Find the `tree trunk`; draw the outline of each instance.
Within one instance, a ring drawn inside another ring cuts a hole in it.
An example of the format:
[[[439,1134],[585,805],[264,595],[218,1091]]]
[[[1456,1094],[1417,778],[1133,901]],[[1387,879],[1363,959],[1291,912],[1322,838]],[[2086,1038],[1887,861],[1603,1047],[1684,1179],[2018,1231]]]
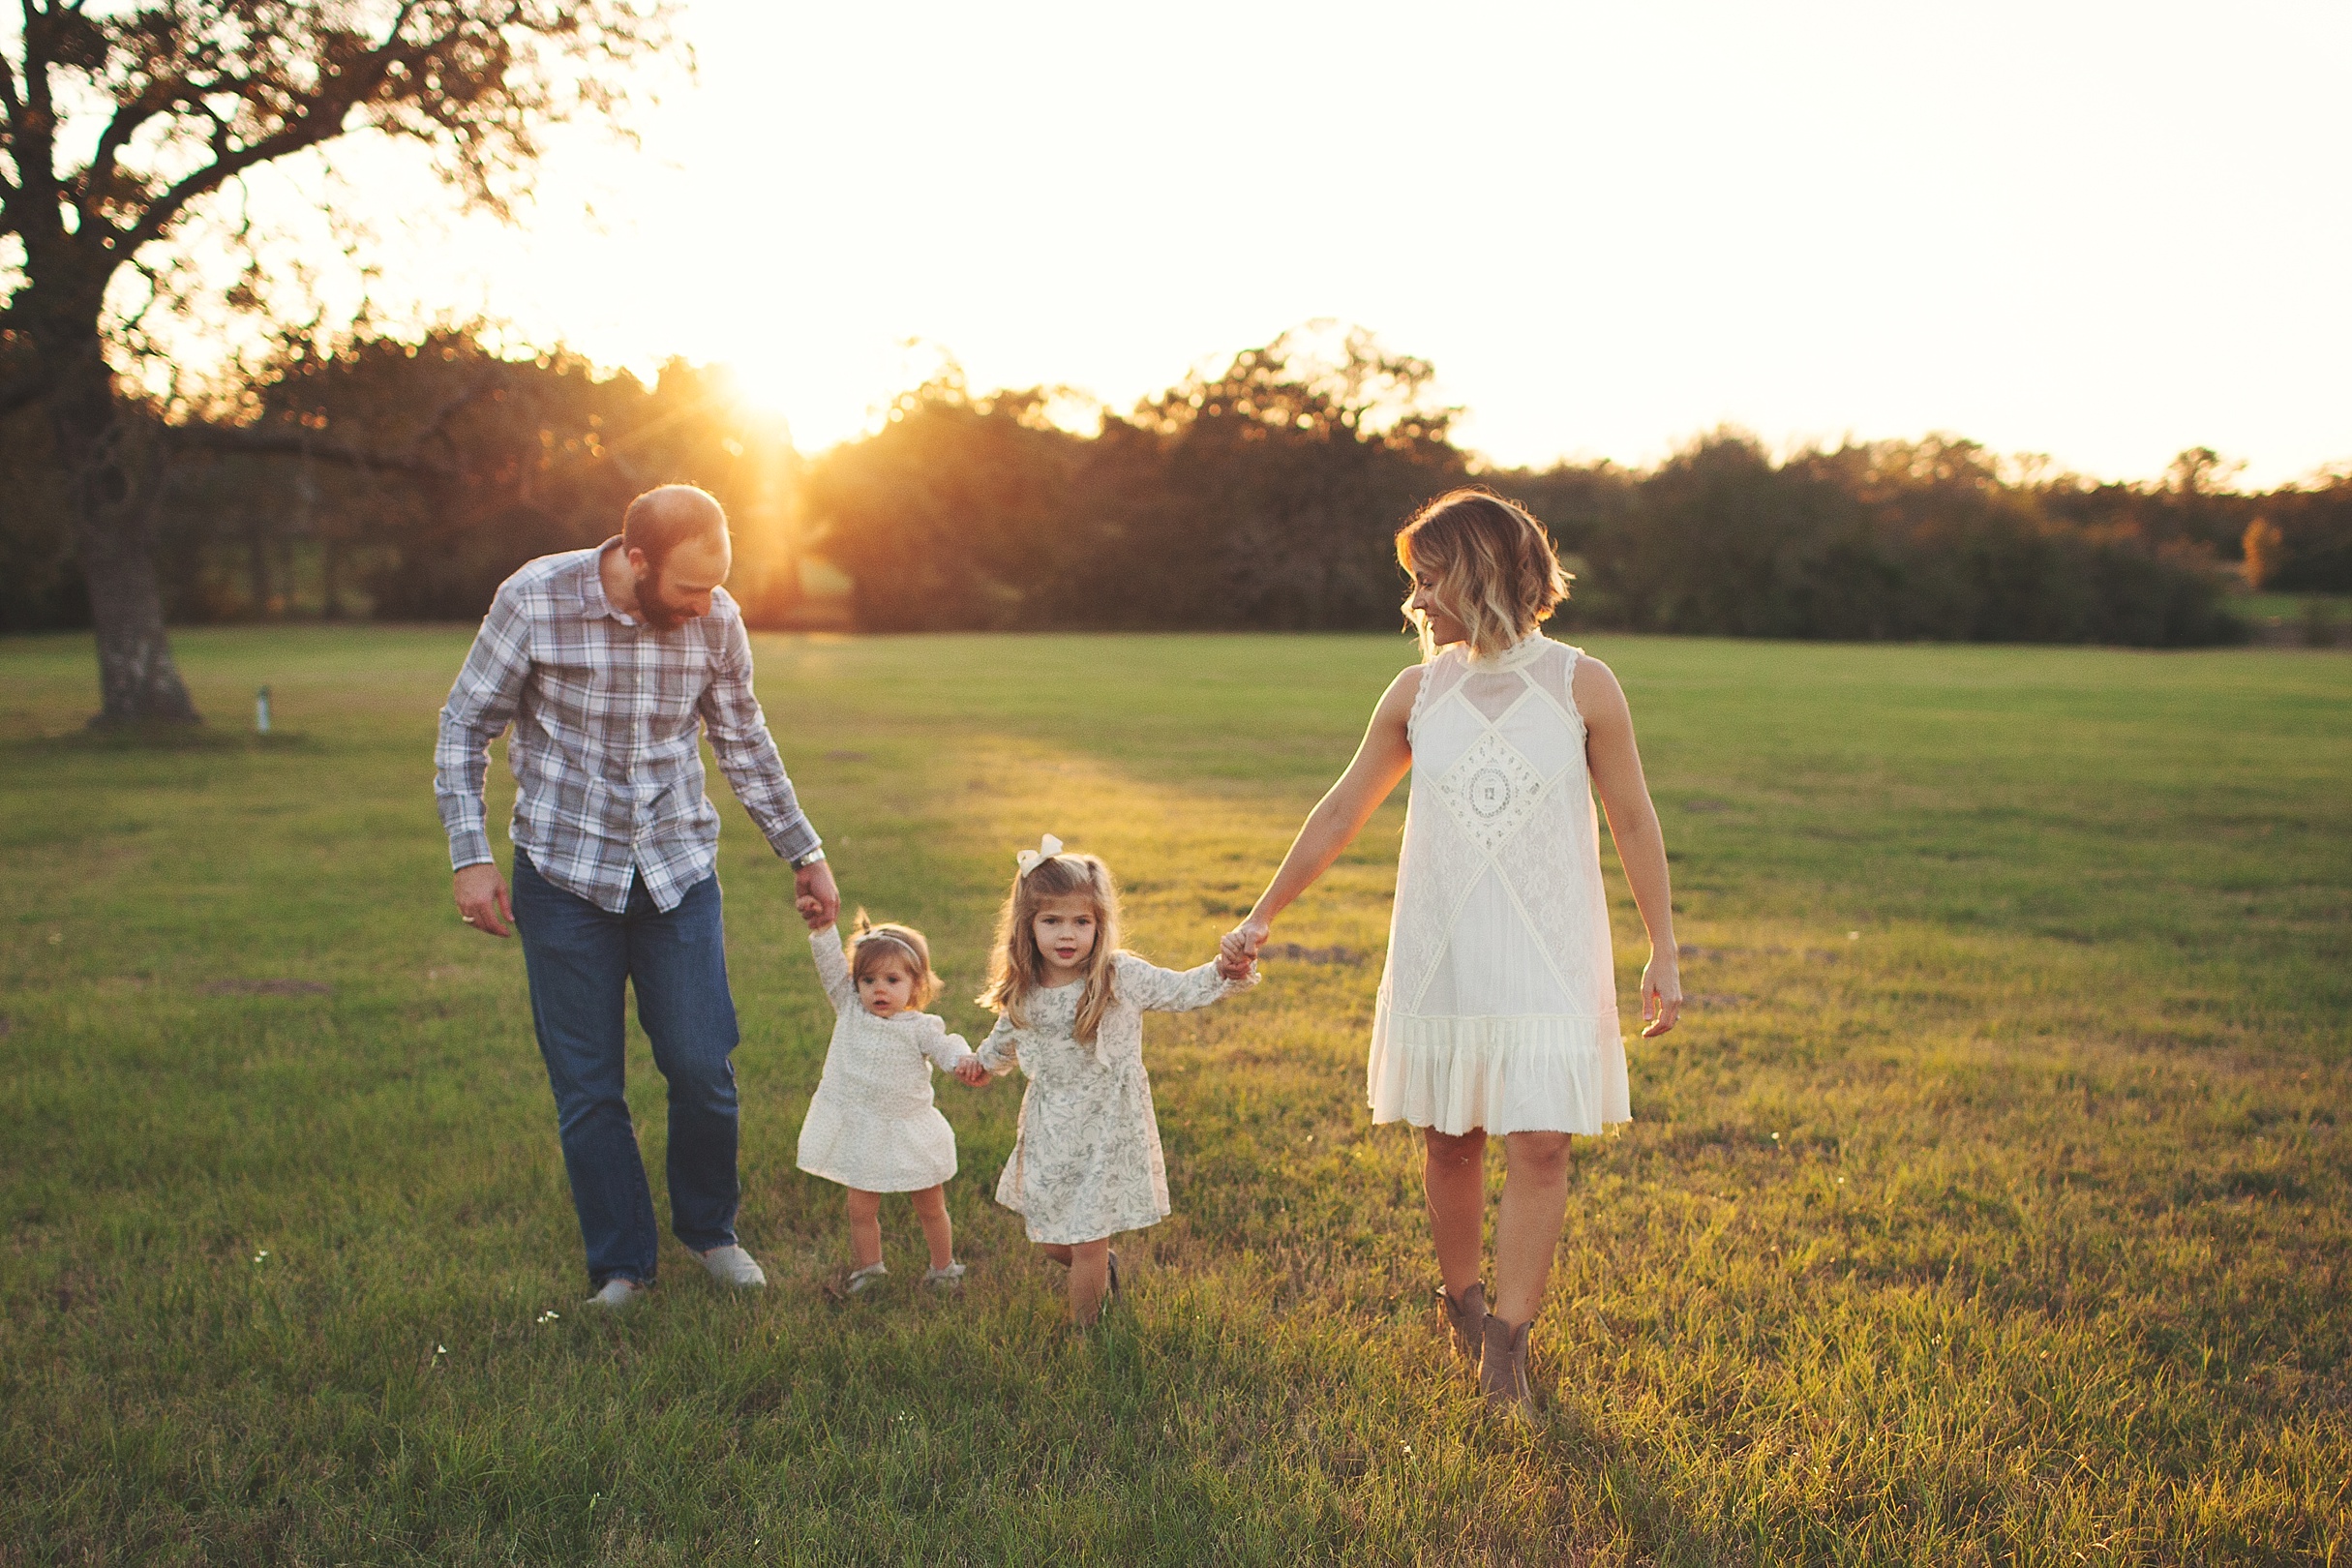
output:
[[[152,549],[157,466],[137,452],[136,433],[119,406],[95,328],[50,363],[63,363],[47,404],[57,451],[66,475],[78,556],[88,588],[99,657],[102,708],[93,726],[200,721],[176,667],[165,626]]]

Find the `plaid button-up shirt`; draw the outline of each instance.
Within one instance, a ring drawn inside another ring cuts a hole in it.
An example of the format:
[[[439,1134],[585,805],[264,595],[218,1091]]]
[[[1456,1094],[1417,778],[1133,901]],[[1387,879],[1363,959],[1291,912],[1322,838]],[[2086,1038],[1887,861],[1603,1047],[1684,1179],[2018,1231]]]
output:
[[[452,869],[492,860],[483,796],[490,743],[512,722],[508,760],[519,786],[509,835],[547,880],[615,914],[626,909],[633,867],[659,910],[668,911],[713,870],[719,816],[707,795],[698,730],[707,732],[720,768],[764,837],[787,860],[804,856],[821,842],[801,810],[753,692],[750,647],[738,606],[722,589],[712,591],[710,613],[661,632],[614,610],[603,589],[598,559],[607,546],[539,558],[501,585],[441,712],[436,757],[437,805],[450,841]]]

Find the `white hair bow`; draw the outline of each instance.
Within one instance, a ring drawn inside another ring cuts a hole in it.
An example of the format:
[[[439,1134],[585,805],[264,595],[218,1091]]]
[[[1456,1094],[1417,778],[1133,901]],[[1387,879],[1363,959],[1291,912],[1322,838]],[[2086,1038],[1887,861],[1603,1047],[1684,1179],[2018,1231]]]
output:
[[[1060,855],[1064,849],[1063,841],[1051,834],[1042,834],[1038,850],[1023,850],[1016,853],[1016,861],[1019,876],[1024,878],[1043,860]]]

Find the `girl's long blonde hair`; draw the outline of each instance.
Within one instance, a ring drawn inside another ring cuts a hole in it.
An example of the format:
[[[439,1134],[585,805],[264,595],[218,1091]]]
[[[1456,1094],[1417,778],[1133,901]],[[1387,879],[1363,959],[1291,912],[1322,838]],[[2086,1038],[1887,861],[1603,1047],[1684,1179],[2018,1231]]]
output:
[[[846,953],[854,981],[893,957],[912,966],[915,982],[912,1003],[916,1010],[927,1008],[943,988],[943,980],[932,971],[927,941],[915,927],[896,922],[873,923],[864,909],[858,909]]]
[[[1572,578],[1562,567],[1548,532],[1523,507],[1483,489],[1464,487],[1427,502],[1396,534],[1396,555],[1407,572],[1426,572],[1435,581],[1434,595],[1463,626],[1471,651],[1480,658],[1498,655],[1528,635],[1567,598]],[[1409,607],[1409,594],[1405,614],[1418,629],[1425,661],[1437,653],[1427,617]]]
[[[1074,894],[1090,898],[1097,922],[1096,940],[1088,962],[1073,1033],[1078,1041],[1092,1042],[1113,996],[1113,962],[1119,947],[1119,913],[1116,888],[1105,863],[1094,855],[1065,853],[1046,858],[1016,877],[998,918],[988,986],[977,1000],[1019,1028],[1027,1027],[1026,1003],[1043,983],[1043,959],[1035,938],[1034,920],[1043,900]]]

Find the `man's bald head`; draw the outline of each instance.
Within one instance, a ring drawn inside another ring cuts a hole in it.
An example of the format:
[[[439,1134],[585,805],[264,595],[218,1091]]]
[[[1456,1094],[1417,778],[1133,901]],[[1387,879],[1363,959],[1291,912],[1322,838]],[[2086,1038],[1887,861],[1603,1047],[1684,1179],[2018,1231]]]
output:
[[[622,555],[634,584],[635,609],[655,630],[666,630],[709,613],[713,592],[730,572],[731,553],[725,515],[716,499],[698,488],[683,484],[658,487],[634,498],[623,517]]]
[[[708,493],[693,485],[672,484],[649,489],[633,499],[624,513],[622,535],[624,552],[643,552],[648,570],[656,578],[671,552],[683,541],[721,539],[726,535],[727,520],[719,501]]]

